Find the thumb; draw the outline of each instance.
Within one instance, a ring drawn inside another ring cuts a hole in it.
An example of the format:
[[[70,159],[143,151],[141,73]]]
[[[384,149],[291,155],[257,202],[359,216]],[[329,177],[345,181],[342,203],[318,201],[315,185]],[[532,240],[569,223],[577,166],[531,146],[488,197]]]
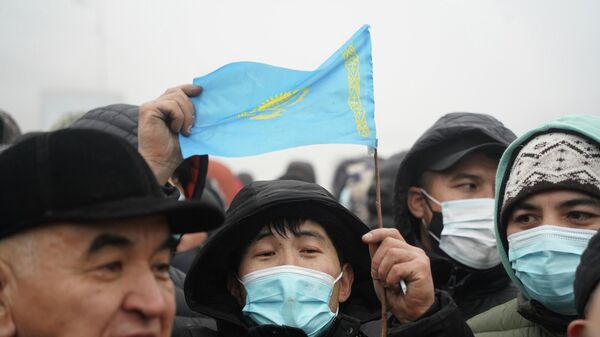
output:
[[[189,97],[193,97],[197,96],[201,93],[203,89],[201,86],[197,86],[192,84],[185,84],[180,87],[183,92]]]

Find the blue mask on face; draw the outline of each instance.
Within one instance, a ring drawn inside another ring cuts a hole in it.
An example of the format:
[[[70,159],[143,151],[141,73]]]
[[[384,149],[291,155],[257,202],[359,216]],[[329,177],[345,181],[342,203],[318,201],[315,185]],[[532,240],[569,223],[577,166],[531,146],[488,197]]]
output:
[[[577,314],[574,302],[573,285],[576,269],[579,264],[581,255],[591,238],[598,231],[592,230],[570,228],[548,225],[544,225],[516,233],[508,236],[509,248],[509,260],[516,275],[525,288],[530,298],[535,299],[549,309],[560,314],[571,315]]]
[[[289,265],[284,265],[260,270],[250,273],[242,277],[241,282],[244,286],[246,291],[246,304],[241,311],[259,325],[270,324],[281,326],[283,325],[302,329],[310,337],[320,336],[330,325],[337,314],[330,310],[329,305],[334,285],[341,277],[343,272],[336,279],[325,273],[310,269]]]

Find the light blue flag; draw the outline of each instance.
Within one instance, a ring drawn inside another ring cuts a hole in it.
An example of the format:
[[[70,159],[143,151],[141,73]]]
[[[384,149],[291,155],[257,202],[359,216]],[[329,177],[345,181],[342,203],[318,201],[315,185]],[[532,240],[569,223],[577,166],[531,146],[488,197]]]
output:
[[[302,71],[287,69],[259,63],[243,62],[228,64],[205,76],[194,79],[193,83],[204,88],[201,95],[192,99],[197,114],[196,123],[189,137],[180,136],[181,151],[185,158],[195,154],[206,154],[229,157],[246,156],[310,144],[357,144],[376,147],[371,51],[369,26],[365,25],[358,32],[315,71]]]

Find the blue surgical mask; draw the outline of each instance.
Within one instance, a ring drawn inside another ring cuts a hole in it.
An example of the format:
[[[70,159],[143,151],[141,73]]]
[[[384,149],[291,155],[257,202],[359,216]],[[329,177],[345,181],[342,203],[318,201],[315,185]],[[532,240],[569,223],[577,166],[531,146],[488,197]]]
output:
[[[497,247],[494,228],[494,198],[465,199],[440,202],[428,194],[425,190],[421,190],[426,197],[441,207],[443,226],[441,232],[437,235],[429,227],[429,233],[439,244],[439,248],[454,260],[474,269],[483,270],[491,268],[500,264],[500,258]]]
[[[574,300],[573,286],[576,268],[579,264],[581,255],[591,238],[597,231],[593,230],[570,228],[551,225],[544,225],[508,235],[509,251],[509,259],[516,276],[522,283],[530,298],[535,299],[549,309],[555,312],[566,315],[576,315]]]
[[[314,270],[291,265],[286,265],[259,270],[246,275],[239,281],[244,285],[246,292],[246,303],[242,311],[247,316],[260,325],[271,324],[280,326],[284,325],[301,329],[310,337],[319,336],[326,331],[337,314],[331,311],[329,305],[335,283],[341,278],[343,272],[335,279],[328,274]]]

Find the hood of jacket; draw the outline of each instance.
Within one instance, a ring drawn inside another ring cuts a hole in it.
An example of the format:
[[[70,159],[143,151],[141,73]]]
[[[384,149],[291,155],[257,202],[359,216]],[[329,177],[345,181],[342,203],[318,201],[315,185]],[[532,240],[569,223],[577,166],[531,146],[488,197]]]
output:
[[[600,117],[588,115],[571,115],[564,116],[527,132],[515,140],[507,149],[501,158],[497,171],[496,179],[495,212],[496,239],[502,263],[506,271],[523,296],[527,299],[532,299],[516,275],[508,259],[508,246],[506,230],[506,224],[502,223],[500,215],[502,209],[506,183],[510,175],[513,163],[523,145],[533,138],[541,134],[559,131],[583,136],[600,144]]]
[[[345,302],[340,304],[340,313],[365,321],[374,319],[379,316],[380,305],[375,294],[370,273],[370,258],[368,247],[362,243],[361,237],[370,230],[362,221],[338,203],[332,195],[319,185],[299,181],[278,180],[274,181],[256,181],[243,188],[233,200],[227,212],[225,224],[207,240],[192,264],[185,281],[184,288],[188,304],[194,310],[230,324],[243,328],[248,327],[247,320],[242,314],[240,305],[230,293],[227,285],[230,278],[237,270],[240,256],[245,248],[272,217],[290,216],[314,220],[321,224],[345,261],[352,265],[354,272],[354,281],[350,298]]]

